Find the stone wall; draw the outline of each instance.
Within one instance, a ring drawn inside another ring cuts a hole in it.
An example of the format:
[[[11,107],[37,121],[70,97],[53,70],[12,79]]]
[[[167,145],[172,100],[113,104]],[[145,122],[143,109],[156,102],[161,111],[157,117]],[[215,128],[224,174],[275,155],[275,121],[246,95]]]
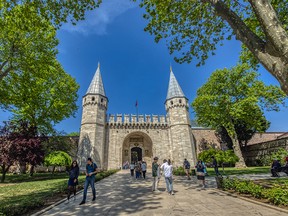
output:
[[[285,137],[285,138],[269,141],[256,144],[247,146],[245,150],[243,151],[243,155],[248,166],[256,166],[260,164],[260,160],[267,155],[271,155],[272,153],[277,151],[280,148],[286,148],[288,151],[288,137]]]

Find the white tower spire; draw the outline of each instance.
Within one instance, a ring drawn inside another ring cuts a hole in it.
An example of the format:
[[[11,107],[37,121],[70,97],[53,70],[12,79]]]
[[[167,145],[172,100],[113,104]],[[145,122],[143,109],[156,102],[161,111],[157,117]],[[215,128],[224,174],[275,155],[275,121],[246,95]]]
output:
[[[100,64],[98,61],[98,67],[91,82],[89,87],[86,93],[87,94],[98,94],[106,97],[106,96],[103,83],[102,80],[100,69]]]

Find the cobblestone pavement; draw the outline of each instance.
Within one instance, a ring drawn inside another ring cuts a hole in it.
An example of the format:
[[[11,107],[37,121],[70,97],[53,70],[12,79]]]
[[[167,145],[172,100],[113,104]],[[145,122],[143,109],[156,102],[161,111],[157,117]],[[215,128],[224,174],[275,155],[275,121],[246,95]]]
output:
[[[228,195],[219,192],[215,189],[215,182],[212,177],[207,179],[208,186],[204,191],[198,185],[196,179],[188,180],[183,177],[176,177],[174,181],[174,186],[175,196],[169,195],[165,192],[165,183],[163,178],[161,178],[159,188],[160,192],[151,192],[151,177],[145,180],[144,179],[136,180],[130,177],[128,171],[123,170],[101,181],[96,183],[97,197],[96,201],[92,203],[91,188],[89,191],[86,204],[79,206],[82,198],[82,193],[78,194],[75,201],[72,199],[69,203],[66,201],[46,212],[42,215],[65,215],[74,216],[78,215],[84,216],[88,215],[111,216],[122,216],[126,215],[137,216],[169,216],[167,215],[176,216],[192,215],[195,216],[228,216],[232,215],[243,216],[283,216],[288,214],[280,212],[271,208],[256,204]]]

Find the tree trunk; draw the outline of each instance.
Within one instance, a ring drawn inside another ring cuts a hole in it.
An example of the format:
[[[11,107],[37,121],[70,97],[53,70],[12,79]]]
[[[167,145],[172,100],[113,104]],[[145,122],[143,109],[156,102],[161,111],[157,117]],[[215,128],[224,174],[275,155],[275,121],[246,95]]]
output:
[[[34,172],[34,170],[35,166],[33,165],[31,165],[30,170],[29,172],[31,177],[33,176]]]
[[[4,165],[0,166],[2,167],[2,172],[1,183],[4,183],[6,175],[6,174],[8,171],[10,167],[11,166],[7,166],[7,167]]]
[[[54,175],[55,169],[57,167],[53,166],[52,173],[52,175]]]
[[[235,167],[238,168],[247,168],[242,152],[240,146],[239,142],[237,138],[237,134],[235,138],[235,135],[232,139],[233,144],[233,148],[235,155],[240,159],[238,160],[240,161],[236,162]]]

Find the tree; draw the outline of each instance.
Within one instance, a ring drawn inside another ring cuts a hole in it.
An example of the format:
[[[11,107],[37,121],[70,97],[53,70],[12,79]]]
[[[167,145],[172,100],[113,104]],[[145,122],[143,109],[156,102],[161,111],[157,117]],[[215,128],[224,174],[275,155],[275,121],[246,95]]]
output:
[[[2,169],[2,177],[1,182],[4,182],[6,174],[10,167],[17,162],[21,165],[25,165],[25,167],[27,162],[31,165],[32,169],[30,172],[32,175],[34,166],[35,166],[43,162],[44,156],[44,151],[42,147],[42,142],[46,140],[46,137],[42,137],[37,135],[37,129],[26,121],[21,120],[14,122],[5,122],[3,127],[1,127],[0,132],[0,162]]]
[[[97,1],[91,0],[50,1],[36,0],[29,0],[15,1],[5,0],[0,2],[0,56],[0,81],[10,74],[12,72],[20,73],[24,68],[37,67],[44,65],[49,65],[51,60],[51,56],[55,57],[57,53],[56,45],[59,43],[55,36],[56,34],[56,29],[60,27],[62,22],[67,22],[68,17],[74,25],[78,20],[84,20],[86,10],[91,10],[99,6],[101,0]]]
[[[245,162],[241,151],[235,126],[238,121],[243,122],[249,128],[254,128],[256,131],[263,132],[267,129],[267,121],[264,115],[264,110],[269,110],[278,111],[280,108],[279,104],[283,104],[286,97],[282,90],[275,86],[265,86],[263,82],[257,79],[258,75],[257,73],[250,70],[248,64],[238,65],[230,69],[215,70],[209,79],[197,92],[197,98],[193,101],[192,105],[196,115],[197,120],[201,125],[214,128],[224,127],[227,131],[232,141],[235,154],[239,157],[239,162],[235,165],[246,167]]]
[[[214,55],[218,44],[222,45],[225,39],[230,40],[233,36],[242,42],[242,48],[241,61],[250,63],[254,66],[259,63],[263,65],[279,82],[283,91],[288,95],[288,24],[287,15],[288,1],[278,0],[184,0],[180,1],[168,0],[141,0],[140,6],[145,8],[147,13],[144,16],[149,22],[145,30],[154,35],[156,43],[166,38],[170,53],[176,52],[181,56],[174,59],[180,63],[187,62],[191,62],[194,56],[201,61],[197,65],[203,65],[210,54]]]
[[[248,128],[245,122],[237,121],[236,120],[234,125],[238,140],[240,145],[242,149],[246,147],[248,142],[253,136],[256,132],[255,128]],[[216,129],[215,134],[220,142],[223,143],[225,143],[228,149],[233,149],[233,144],[231,139],[225,127],[221,126],[220,127]],[[267,123],[264,125],[268,126],[263,130],[267,130],[269,127],[270,124],[267,120]]]
[[[48,134],[52,132],[55,124],[72,115],[76,112],[77,108],[76,102],[78,97],[77,92],[79,87],[74,78],[67,74],[55,59],[48,67],[37,68],[38,71],[34,71],[33,67],[28,71],[24,71],[20,74],[14,73],[7,77],[3,81],[4,85],[0,86],[0,90],[3,92],[7,92],[6,100],[3,102],[7,110],[8,110],[14,114],[13,118],[26,120],[37,128],[38,133]]]
[[[218,164],[219,164],[222,166],[223,172],[224,174],[224,164],[234,164],[239,161],[239,159],[232,150],[228,150],[224,151],[219,149],[210,148],[210,149],[205,150],[200,153],[199,152],[198,159],[199,159],[207,163],[207,162],[210,163],[212,162],[212,158],[210,157],[214,156]]]
[[[61,151],[55,151],[46,156],[44,160],[44,164],[47,166],[53,166],[52,174],[54,174],[55,168],[57,166],[67,166],[71,165],[72,161],[71,157],[65,152]]]

